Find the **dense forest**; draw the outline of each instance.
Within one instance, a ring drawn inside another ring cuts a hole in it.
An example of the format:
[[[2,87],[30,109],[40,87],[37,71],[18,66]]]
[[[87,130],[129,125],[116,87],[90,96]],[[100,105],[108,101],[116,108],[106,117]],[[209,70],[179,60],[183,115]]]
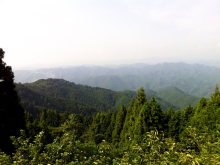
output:
[[[92,87],[85,85],[76,84],[62,79],[42,79],[35,82],[22,84],[20,83],[16,84],[16,88],[21,101],[22,106],[35,117],[40,114],[41,110],[43,107],[47,109],[56,110],[60,113],[67,111],[78,114],[89,115],[99,112],[108,112],[109,109],[114,112],[118,111],[121,105],[129,106],[131,99],[137,95],[137,91],[131,91],[127,90],[123,91],[114,91],[107,89],[96,87]],[[173,106],[174,110],[185,109],[190,103],[192,106],[196,106],[199,100],[196,96],[191,96],[175,87],[167,87],[157,91],[157,92],[150,89],[146,89],[145,93],[148,100],[150,100],[154,95],[163,110],[166,110]]]
[[[26,84],[20,84],[15,85],[13,81],[14,77],[11,67],[7,66],[3,60],[4,56],[4,51],[0,48],[0,95],[1,99],[0,106],[0,129],[1,133],[0,152],[0,164],[106,164],[210,164],[218,164],[220,161],[220,119],[220,92],[217,84],[214,92],[209,100],[204,97],[200,98],[197,105],[193,106],[190,104],[182,110],[175,110],[172,105],[167,110],[163,110],[156,97],[152,96],[150,99],[146,96],[146,92],[142,86],[137,92],[126,91],[112,94],[110,90],[85,86],[81,86],[62,80],[53,79],[45,80],[40,80],[34,83]],[[116,102],[123,98],[127,104],[129,98],[129,105],[121,105],[116,111]],[[21,106],[26,104],[33,109],[25,112],[26,108]],[[68,111],[64,110],[63,105],[70,108]],[[167,94],[160,92],[161,96]],[[20,101],[18,94],[22,96]],[[170,89],[177,91],[174,87]],[[21,101],[25,97],[25,102]],[[88,106],[91,101],[91,107]]]

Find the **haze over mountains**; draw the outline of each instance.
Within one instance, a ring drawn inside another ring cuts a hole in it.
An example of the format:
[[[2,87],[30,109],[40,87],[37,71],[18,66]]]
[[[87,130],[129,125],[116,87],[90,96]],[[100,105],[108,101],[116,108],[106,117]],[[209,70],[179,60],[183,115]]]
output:
[[[146,89],[159,90],[163,88],[173,86],[186,93],[198,97],[202,97],[203,95],[206,97],[210,97],[210,93],[214,90],[216,85],[220,82],[220,68],[214,67],[198,64],[174,63],[164,63],[153,65],[139,63],[137,64],[124,65],[116,67],[85,66],[74,67],[68,68],[52,68],[33,70],[15,70],[15,82],[19,82],[24,83],[29,82],[33,82],[39,79],[54,78],[61,78],[77,84],[88,85],[88,86],[105,88],[117,91],[130,90],[136,91],[142,86]]]

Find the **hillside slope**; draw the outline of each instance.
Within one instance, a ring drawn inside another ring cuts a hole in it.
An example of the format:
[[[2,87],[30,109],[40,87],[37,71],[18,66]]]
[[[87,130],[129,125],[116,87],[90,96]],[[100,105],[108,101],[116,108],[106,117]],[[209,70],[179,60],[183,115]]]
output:
[[[91,115],[96,112],[106,112],[109,110],[118,111],[121,105],[129,106],[132,98],[135,98],[136,94],[136,91],[131,91],[127,90],[118,92],[107,89],[100,88],[96,87],[92,87],[81,85],[77,85],[74,83],[66,81],[62,79],[47,79],[45,80],[39,80],[33,83],[20,84],[22,83],[17,84],[17,90],[20,97],[23,105],[25,109],[32,113],[39,113],[39,109],[43,107],[49,109],[58,110],[58,112],[70,111],[75,113],[87,115]],[[163,110],[165,110],[173,106],[177,110],[181,108],[170,103],[155,95],[157,99]],[[149,101],[156,92],[150,89],[146,89],[146,96]]]
[[[175,87],[164,87],[166,88],[162,88],[157,90],[156,89],[157,95],[155,95],[170,103],[173,105],[180,107],[180,109],[184,109],[186,107],[190,104],[194,107],[197,105],[200,99],[197,97],[189,95],[186,93],[182,91]]]

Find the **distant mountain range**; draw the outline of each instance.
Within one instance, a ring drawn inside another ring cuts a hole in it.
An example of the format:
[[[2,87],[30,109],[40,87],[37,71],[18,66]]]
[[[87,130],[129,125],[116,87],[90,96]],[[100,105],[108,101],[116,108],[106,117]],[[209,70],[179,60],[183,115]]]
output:
[[[220,68],[207,66],[198,64],[174,63],[164,63],[160,64],[153,65],[143,64],[139,64],[125,65],[117,67],[111,68],[113,67],[86,66],[67,68],[59,68],[39,69],[34,71],[26,70],[14,70],[15,78],[15,82],[19,82],[23,83],[28,82],[33,82],[39,79],[54,78],[61,78],[77,84],[81,84],[90,86],[95,87],[100,87],[117,91],[129,90],[136,91],[142,86],[146,89],[159,90],[159,89],[171,86],[175,87],[188,94],[198,97],[202,97],[203,95],[206,97],[210,97],[210,93],[214,90],[216,85],[220,82]]]
[[[73,112],[78,114],[91,115],[97,112],[106,112],[109,110],[118,111],[121,105],[129,106],[132,99],[136,97],[137,93],[134,91],[124,90],[126,91],[118,91],[118,92],[107,89],[96,87],[90,87],[86,85],[76,85],[75,83],[71,82],[61,79],[50,79],[42,80],[42,79],[32,83],[27,83],[23,84],[19,83],[16,85],[18,93],[21,99],[21,102],[24,108],[35,116],[40,113],[43,107],[49,109],[56,110],[61,113],[67,111]],[[189,95],[175,87],[168,87],[155,91],[148,89],[145,90],[147,99],[149,102],[153,95],[154,95],[161,106],[163,110],[168,110],[172,105],[175,110],[182,109],[186,108],[190,103],[193,107],[199,102],[199,98]]]

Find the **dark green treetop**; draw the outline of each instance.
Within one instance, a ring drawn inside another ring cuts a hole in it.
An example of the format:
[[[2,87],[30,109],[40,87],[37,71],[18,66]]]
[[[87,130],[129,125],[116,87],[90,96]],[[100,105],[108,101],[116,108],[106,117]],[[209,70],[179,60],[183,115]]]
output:
[[[20,100],[17,94],[17,93],[14,82],[14,75],[11,67],[6,65],[6,64],[3,60],[5,52],[0,48],[0,135],[1,133],[0,140],[0,148],[1,150],[7,152],[5,153],[10,153],[13,151],[13,147],[10,140],[9,136],[19,136],[20,132],[20,129],[25,129],[25,119],[24,110],[20,103]]]

